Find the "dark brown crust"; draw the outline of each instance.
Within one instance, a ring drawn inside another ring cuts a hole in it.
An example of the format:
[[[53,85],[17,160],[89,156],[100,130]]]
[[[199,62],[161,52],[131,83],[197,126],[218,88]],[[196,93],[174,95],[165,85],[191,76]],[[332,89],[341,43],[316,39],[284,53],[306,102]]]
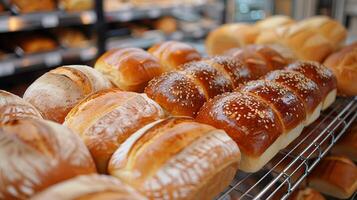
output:
[[[283,132],[282,124],[273,110],[265,103],[253,96],[245,93],[234,92],[232,93],[226,93],[216,97],[207,102],[201,109],[196,119],[200,122],[212,125],[217,128],[225,130],[238,145],[243,153],[249,155],[256,157],[260,156]]]

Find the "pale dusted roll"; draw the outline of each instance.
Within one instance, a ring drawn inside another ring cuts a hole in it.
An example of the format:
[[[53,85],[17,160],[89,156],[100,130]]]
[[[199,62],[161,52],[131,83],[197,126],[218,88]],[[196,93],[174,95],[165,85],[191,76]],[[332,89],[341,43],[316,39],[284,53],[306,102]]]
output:
[[[176,71],[164,74],[153,79],[146,88],[145,92],[148,96],[159,104],[167,111],[173,115],[181,115],[194,117],[206,100],[222,93],[232,91],[233,88],[251,79],[251,74],[250,70],[237,60],[224,56],[220,56],[218,57],[214,57],[188,63],[181,66],[181,71]]]
[[[21,119],[12,121],[0,127],[0,155],[1,159],[0,166],[1,175],[0,180],[0,199],[25,199],[46,188],[54,184],[82,174],[90,174],[96,172],[94,163],[87,148],[78,136],[65,127],[56,123],[44,120],[28,118],[29,119]]]
[[[82,99],[94,92],[112,87],[111,83],[97,71],[90,67],[81,65],[70,65],[59,67],[44,74],[28,87],[23,98],[30,103],[40,111],[44,119],[52,120],[59,123],[63,122],[65,117],[70,110]]]
[[[337,88],[339,95],[346,96],[357,96],[357,84],[354,83],[357,79],[357,42],[354,43],[343,48],[339,51],[332,54],[324,61],[324,65],[333,71],[337,79]]]
[[[205,123],[226,131],[231,138],[238,144],[242,154],[240,169],[246,172],[255,172],[261,169],[268,161],[272,159],[281,148],[280,142],[278,139],[283,133],[283,126],[280,121],[278,116],[270,106],[263,101],[254,96],[247,93],[234,92],[232,93],[227,93],[218,96],[205,103],[199,112],[196,119],[198,122]]]
[[[344,42],[347,37],[347,29],[339,22],[327,16],[325,16],[319,15],[321,16],[316,16],[305,19],[299,22],[300,25],[304,27],[312,28],[314,29],[322,35],[330,42],[334,49],[336,49],[340,47]]]
[[[226,188],[232,180],[237,170],[240,159],[240,155],[239,148],[231,138],[223,131],[207,125],[198,123],[189,118],[177,117],[157,121],[150,124],[137,131],[131,136],[119,147],[110,160],[109,169],[110,174],[119,178],[134,187],[150,199],[182,200],[191,199],[197,199],[208,200],[212,199]]]
[[[159,59],[160,63],[166,72],[167,71],[172,71],[176,69],[181,65],[192,61],[196,61],[201,59],[201,56],[197,50],[188,44],[176,41],[165,41],[167,42],[159,43],[157,44],[148,49],[148,52],[154,56]]]
[[[251,44],[253,44],[256,38],[259,33],[259,29],[252,25],[240,23],[236,23],[234,24],[227,24],[223,25],[212,31],[208,35],[205,44],[207,53],[210,55],[217,55],[225,53],[229,49],[242,47]]]
[[[116,49],[110,50],[105,53],[97,60],[95,64],[95,68],[103,74],[117,87],[125,91],[129,91],[142,92],[150,80],[155,77],[158,76],[166,70],[160,65],[159,60],[147,52],[141,49],[135,48],[124,48],[122,49]]]
[[[337,156],[330,156],[323,159],[322,160],[311,173],[308,177],[309,186],[315,189],[324,194],[337,198],[342,199],[346,199],[350,198],[357,189],[357,166],[349,159],[345,157]]]
[[[333,147],[331,151],[334,155],[341,155],[347,157],[355,162],[357,162],[357,122],[354,122],[350,130],[345,134],[342,137]]]
[[[288,60],[283,57],[276,51],[268,46],[264,45],[250,45],[248,46],[236,49],[232,49],[227,52],[226,51],[226,55],[231,56],[239,60],[245,64],[249,69],[251,71],[252,79],[257,79],[266,74],[270,71],[274,70],[281,69],[288,64]]]
[[[264,33],[265,30],[277,28],[282,26],[294,24],[295,22],[291,17],[283,15],[274,15],[266,18],[257,22],[255,25],[258,28],[263,31],[261,34],[265,34]]]
[[[114,89],[109,89],[98,92],[86,98],[74,107],[67,116],[64,124],[80,135],[86,145],[90,151],[93,157],[99,172],[104,173],[106,172],[108,162],[110,157],[119,146],[133,133],[144,125],[161,118],[162,118],[166,115],[159,105],[150,99],[144,94],[140,94],[132,92],[125,92]]]
[[[37,118],[41,119],[42,117],[39,111],[33,106],[21,98],[16,95],[15,95],[3,90],[0,90],[0,125],[12,120],[16,119],[27,118]]]
[[[274,81],[286,87],[291,90],[304,102],[304,106],[306,110],[307,115],[306,120],[304,123],[306,126],[311,124],[313,122],[320,116],[320,112],[322,107],[322,96],[318,86],[315,82],[308,78],[304,75],[298,72],[293,71],[281,70],[276,70],[267,74],[264,78],[266,80]]]
[[[299,61],[301,62],[296,62],[291,64],[286,67],[287,70],[290,70],[299,72],[303,74],[308,78],[314,81],[318,86],[322,96],[322,110],[326,109],[335,101],[337,92],[337,81],[335,76],[331,70],[324,66],[316,62],[305,62]]]
[[[32,197],[30,200],[95,200],[147,200],[147,198],[143,196],[136,191],[131,187],[124,183],[118,179],[110,176],[102,175],[82,175],[57,184],[50,187],[38,194]]]
[[[285,87],[273,81],[259,80],[255,81],[251,81],[236,90],[239,91],[246,92],[255,96],[262,100],[270,106],[275,112],[278,116],[283,126],[283,135],[279,138],[281,141],[281,147],[282,149],[289,145],[292,141],[298,137],[302,131],[304,127],[304,122],[306,119],[306,111],[304,107],[304,102],[294,93]]]

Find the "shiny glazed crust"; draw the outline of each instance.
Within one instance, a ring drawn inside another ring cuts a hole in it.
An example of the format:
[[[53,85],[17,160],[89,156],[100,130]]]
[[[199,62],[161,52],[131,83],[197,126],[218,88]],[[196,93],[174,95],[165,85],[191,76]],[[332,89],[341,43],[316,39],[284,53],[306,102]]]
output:
[[[125,91],[129,91],[142,92],[149,81],[153,78],[160,75],[166,70],[160,66],[159,60],[147,52],[141,49],[135,48],[124,48],[122,49],[116,49],[110,50],[105,53],[97,60],[95,64],[95,68],[103,74],[117,87]]]
[[[58,124],[46,120],[28,118],[12,121],[0,127],[0,156],[2,159],[0,163],[1,178],[0,191],[0,199],[26,199],[36,193],[54,184],[81,174],[86,174],[95,173],[95,165],[87,149],[79,137],[67,128]]]
[[[132,134],[142,126],[165,116],[164,112],[159,105],[150,99],[144,94],[140,94],[132,92],[125,92],[114,89],[107,90],[103,90],[87,97],[73,108],[66,118],[64,124],[80,135],[86,145],[90,151],[93,157],[99,172],[106,172],[107,164],[111,156],[118,147]]]
[[[0,90],[0,125],[12,120],[16,119],[27,118],[42,118],[42,117],[39,111],[33,106],[19,97],[3,90]]]
[[[57,184],[50,187],[38,194],[32,197],[30,200],[91,200],[148,200],[137,192],[135,190],[118,179],[109,176],[103,175],[98,175],[94,174],[92,175],[85,175],[79,176]]]
[[[62,123],[67,113],[82,99],[93,92],[112,87],[109,81],[98,72],[91,67],[78,65],[70,65],[57,68],[46,73],[39,78],[27,88],[24,95],[24,99],[36,107],[41,113],[44,118],[50,120]]]
[[[346,199],[350,197],[357,189],[357,167],[350,159],[343,157],[339,157],[331,156],[323,159],[319,164],[308,177],[309,185],[319,191],[325,194],[338,198],[342,199]]]
[[[238,167],[238,163],[240,159],[240,153],[236,144],[226,135],[224,131],[218,130],[210,126],[198,123],[189,118],[167,118],[169,119],[157,121],[142,128],[135,133],[121,145],[112,157],[109,166],[109,170],[110,174],[122,179],[125,182],[136,188],[151,199],[173,199],[177,200],[186,199],[193,199],[197,198],[206,200],[211,199],[224,189],[231,181]]]
[[[172,71],[176,69],[181,65],[192,61],[196,61],[201,59],[201,56],[198,51],[191,46],[185,43],[174,41],[165,41],[167,42],[159,43],[157,44],[148,49],[148,52],[154,56],[159,59],[160,63],[166,71]]]

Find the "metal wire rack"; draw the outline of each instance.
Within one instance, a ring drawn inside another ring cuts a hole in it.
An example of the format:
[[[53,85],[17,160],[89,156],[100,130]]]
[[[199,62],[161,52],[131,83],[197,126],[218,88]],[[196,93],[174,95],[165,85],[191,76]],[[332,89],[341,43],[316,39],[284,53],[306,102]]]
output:
[[[218,196],[217,200],[234,200],[238,199],[242,200],[275,199],[287,199],[292,192],[301,185],[306,184],[305,178],[328,152],[342,135],[343,135],[357,116],[357,98],[338,98],[334,104],[327,110],[323,112],[318,120],[304,130],[300,136],[286,148],[280,151],[263,169],[256,173],[246,173],[239,171],[229,187],[222,193]]]

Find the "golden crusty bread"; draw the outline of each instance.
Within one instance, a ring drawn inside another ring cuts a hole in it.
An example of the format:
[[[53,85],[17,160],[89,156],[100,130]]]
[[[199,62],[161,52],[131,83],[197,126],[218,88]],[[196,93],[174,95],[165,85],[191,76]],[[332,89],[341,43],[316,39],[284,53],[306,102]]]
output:
[[[157,121],[150,124],[137,131],[124,142],[117,150],[112,157],[108,168],[110,174],[119,178],[140,191],[150,199],[161,199],[174,200],[195,199],[208,200],[212,199],[227,187],[232,180],[237,169],[240,158],[240,153],[238,147],[234,142],[224,131],[216,129],[214,127],[194,122],[191,118],[175,117]]]
[[[94,6],[94,0],[57,0],[59,1],[59,5],[62,6],[63,9],[67,11],[80,11],[92,9]]]
[[[44,11],[52,11],[56,9],[56,5],[55,0],[37,0],[36,2],[25,0],[10,0],[10,2],[16,6],[21,13],[39,12]]]
[[[94,175],[85,175],[79,176],[57,184],[50,187],[38,194],[32,197],[30,200],[91,200],[148,200],[141,195],[132,188],[118,179],[110,176],[92,174]]]
[[[100,91],[89,96],[76,105],[67,116],[64,124],[80,135],[90,151],[93,157],[99,172],[105,173],[110,157],[119,146],[133,133],[144,125],[156,120],[164,117],[165,114],[159,105],[150,99],[144,94],[140,94],[132,92],[124,92],[117,89],[110,89]]]
[[[67,114],[79,101],[92,93],[100,90],[112,87],[109,81],[98,72],[91,67],[80,65],[70,65],[59,67],[44,74],[28,87],[24,95],[24,99],[36,107],[41,113],[44,118],[50,120],[62,123]]]
[[[21,98],[15,95],[10,93],[3,90],[0,90],[0,125],[12,120],[16,119],[25,118],[42,118],[42,117],[39,111],[33,106]]]
[[[0,199],[25,199],[46,188],[54,184],[81,174],[90,174],[96,172],[93,160],[88,150],[79,137],[64,126],[56,123],[40,119],[29,118],[11,121],[0,127],[0,158],[1,156],[0,169],[1,173],[0,180]]]
[[[295,22],[291,17],[283,15],[274,15],[266,18],[257,22],[255,25],[258,28],[263,31],[269,30],[270,29],[274,29],[282,26],[294,24]],[[260,34],[264,34],[264,31],[263,33]]]
[[[228,50],[232,48],[236,48],[245,46],[249,44],[253,44],[256,38],[259,33],[259,29],[252,25],[240,23],[236,23],[234,24],[227,24],[223,25],[212,31],[208,34],[205,44],[207,53],[210,55],[217,55],[225,53]]]

